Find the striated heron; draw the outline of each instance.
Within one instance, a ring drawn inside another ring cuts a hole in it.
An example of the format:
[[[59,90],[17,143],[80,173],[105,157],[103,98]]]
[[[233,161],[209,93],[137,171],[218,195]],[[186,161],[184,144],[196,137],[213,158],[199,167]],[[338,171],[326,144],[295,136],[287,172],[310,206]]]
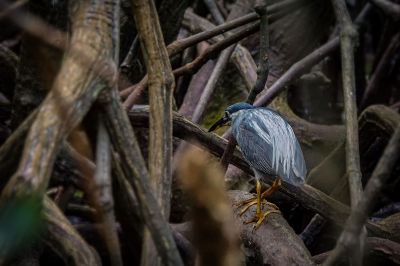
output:
[[[277,190],[281,185],[281,179],[288,183],[298,186],[304,183],[307,171],[302,151],[297,139],[290,125],[276,112],[268,108],[253,106],[247,103],[241,102],[232,105],[226,108],[224,116],[210,127],[209,132],[214,130],[219,127],[231,123],[232,133],[242,152],[244,157],[254,172],[256,180],[256,188],[257,196],[241,203],[240,206],[245,206],[240,213],[242,214],[252,205],[257,205],[256,214],[253,220],[248,222],[256,222],[253,228],[257,229],[266,217],[271,213],[279,211],[275,204],[266,202],[274,209],[263,213],[261,208],[262,200]],[[274,176],[276,177],[272,185],[265,191],[261,194],[261,186],[260,179],[264,176]]]

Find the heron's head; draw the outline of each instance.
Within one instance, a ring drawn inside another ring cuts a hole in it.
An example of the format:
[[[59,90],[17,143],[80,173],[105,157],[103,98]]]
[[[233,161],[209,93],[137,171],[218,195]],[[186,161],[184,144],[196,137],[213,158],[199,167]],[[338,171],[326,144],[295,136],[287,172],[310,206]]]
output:
[[[213,131],[222,126],[227,125],[230,123],[235,114],[236,113],[241,110],[247,109],[251,109],[256,108],[252,105],[244,102],[241,102],[231,105],[225,109],[224,114],[224,116],[213,124],[208,131],[210,132]]]

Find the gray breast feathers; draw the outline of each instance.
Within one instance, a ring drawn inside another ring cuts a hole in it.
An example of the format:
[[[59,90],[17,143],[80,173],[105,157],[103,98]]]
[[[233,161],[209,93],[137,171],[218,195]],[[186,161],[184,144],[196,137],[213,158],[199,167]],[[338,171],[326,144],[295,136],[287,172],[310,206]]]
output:
[[[232,132],[245,158],[254,169],[262,173],[279,176],[284,180],[295,185],[304,183],[306,175],[306,167],[301,148],[291,127],[278,113],[266,108],[257,108],[238,111],[232,117]]]

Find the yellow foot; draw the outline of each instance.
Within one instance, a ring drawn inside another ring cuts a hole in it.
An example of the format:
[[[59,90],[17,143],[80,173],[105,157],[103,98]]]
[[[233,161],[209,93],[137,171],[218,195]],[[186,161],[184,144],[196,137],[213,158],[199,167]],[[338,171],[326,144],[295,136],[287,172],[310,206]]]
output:
[[[258,229],[267,216],[268,216],[273,213],[280,213],[280,211],[276,209],[272,210],[270,210],[265,212],[265,213],[256,214],[254,218],[248,221],[247,221],[243,223],[247,224],[255,222],[257,224],[253,225],[253,231]]]
[[[244,206],[240,212],[240,216],[244,214],[252,205],[257,205],[255,217],[250,221],[244,223],[246,224],[254,222],[257,223],[253,226],[253,230],[256,230],[262,223],[269,214],[274,213],[280,213],[279,208],[274,204],[268,202],[263,199],[273,193],[279,186],[280,184],[279,178],[278,181],[273,183],[273,184],[268,190],[261,194],[261,184],[259,180],[256,181],[256,187],[257,197],[254,197],[237,204],[238,207]],[[268,205],[273,210],[269,210],[263,213],[262,209],[263,205]]]
[[[237,207],[246,206],[242,208],[240,212],[240,216],[244,214],[250,207],[257,204],[257,198],[255,197],[244,201],[236,205]],[[265,200],[261,202],[261,204],[266,205],[271,207],[272,209],[279,210],[279,208],[274,204]]]

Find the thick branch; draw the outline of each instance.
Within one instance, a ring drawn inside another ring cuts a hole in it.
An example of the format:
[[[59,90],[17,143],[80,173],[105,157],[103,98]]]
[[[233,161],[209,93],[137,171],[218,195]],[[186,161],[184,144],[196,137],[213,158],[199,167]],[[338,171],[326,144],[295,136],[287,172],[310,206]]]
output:
[[[108,77],[107,81],[115,80],[114,71],[109,68],[112,64],[112,58],[115,48],[119,44],[113,43],[114,29],[118,36],[118,27],[114,27],[118,17],[119,2],[115,1],[98,3],[94,1],[84,1],[77,3],[72,32],[73,30],[71,45],[65,56],[62,68],[54,83],[53,88],[37,113],[30,117],[35,120],[31,127],[26,140],[22,158],[17,171],[4,189],[1,197],[3,206],[9,202],[17,202],[25,198],[38,200],[40,202],[48,183],[51,171],[59,148],[70,131],[79,123],[90,107],[103,87],[99,77]],[[76,253],[80,256],[79,248],[83,249],[81,253],[85,251],[85,247],[76,246],[78,240],[74,238],[71,232],[66,232],[72,235],[72,241],[67,240],[63,243],[69,244],[71,254]],[[55,35],[55,43],[49,42],[58,47],[64,48],[65,42],[59,42],[58,35]],[[81,64],[82,60],[77,57],[77,51],[85,54],[85,64]],[[107,61],[107,67],[98,67],[100,61]],[[37,30],[38,24],[29,25]],[[28,16],[22,20],[23,22],[32,17]],[[87,264],[84,260],[76,264]],[[47,207],[45,203],[44,208],[45,214]],[[85,256],[90,260],[89,254]],[[32,212],[38,211],[33,208]],[[62,227],[69,230],[66,226]]]
[[[40,40],[49,45],[62,51],[68,51],[69,56],[74,58],[75,62],[84,65],[81,67],[91,68],[100,77],[110,85],[115,84],[115,75],[110,75],[110,71],[103,71],[106,69],[114,69],[115,67],[112,61],[107,58],[97,58],[99,62],[97,64],[93,64],[93,59],[91,54],[86,54],[85,47],[77,44],[69,46],[68,35],[44,21],[41,18],[19,9],[17,9],[4,15],[20,28],[26,33]],[[0,10],[8,7],[4,0],[0,0]],[[85,2],[81,1],[76,4],[81,5]],[[72,17],[70,20],[76,22]],[[78,38],[84,38],[83,36]]]
[[[43,208],[43,213],[46,225],[46,229],[43,235],[44,242],[46,243],[60,255],[66,264],[71,265],[96,266],[101,264],[100,259],[92,247],[88,245],[58,208],[48,197],[44,197]]]
[[[170,185],[169,161],[171,156],[171,138],[172,131],[171,127],[172,119],[171,101],[172,101],[171,92],[174,88],[174,80],[166,48],[163,39],[155,7],[153,2],[141,1],[135,1],[134,6],[134,11],[141,40],[143,44],[142,47],[146,60],[146,65],[149,75],[150,109],[150,159],[149,157],[150,175],[154,183],[160,182],[158,189],[162,187],[167,190]],[[170,192],[166,193],[161,193],[164,207],[170,204],[168,202]],[[168,218],[168,211],[163,214]],[[166,158],[167,162],[163,165]]]
[[[3,200],[17,191],[23,194],[43,193],[47,185],[52,167],[60,144],[67,135],[81,120],[102,88],[96,74],[91,68],[83,67],[77,63],[75,57],[67,55],[53,88],[41,106],[35,121],[32,125],[26,140],[22,159],[17,171],[4,190],[2,196]],[[113,2],[107,5],[93,3],[87,15],[76,19],[75,29],[71,42],[73,47],[78,46],[81,50],[86,51],[87,58],[91,58],[91,64],[96,65],[99,58],[112,57],[112,15],[115,9],[119,8]],[[110,74],[115,74],[109,69],[103,69]],[[87,27],[82,27],[79,23],[86,23]],[[89,14],[95,10],[97,16]],[[100,29],[95,31],[94,27]]]
[[[151,188],[149,175],[137,141],[125,110],[119,100],[119,96],[117,90],[112,90],[108,98],[104,105],[107,129],[109,130],[109,134],[113,136],[112,141],[113,146],[123,162],[121,166],[124,173],[133,189],[138,200],[141,214],[145,223],[152,235],[153,242],[156,246],[158,253],[161,257],[166,265],[182,265],[182,261],[177,250],[169,227],[165,217],[161,214],[159,206]],[[149,117],[147,115],[147,126]]]
[[[328,220],[340,226],[344,223],[350,212],[349,208],[341,203],[335,200],[318,190],[309,186],[296,187],[285,183],[282,188],[278,193],[282,193],[292,198],[306,208],[311,210],[320,214]],[[216,156],[221,157],[227,145],[227,141],[213,133],[208,133],[197,125],[189,121],[178,114],[173,113],[173,133],[174,137],[180,138],[206,149]],[[134,127],[148,127],[149,110],[148,107],[138,107],[129,112],[130,121]],[[236,149],[232,158],[231,163],[249,174],[253,174],[251,170],[243,158],[238,149]],[[379,226],[373,223],[368,223],[367,227],[374,234],[378,236],[392,238],[397,236],[391,235]],[[270,185],[274,182],[274,177],[266,177],[263,181]]]
[[[132,1],[134,15],[148,74],[150,110],[149,157],[148,161],[150,178],[160,206],[162,215],[168,220],[170,209],[171,187],[172,180],[171,173],[172,151],[172,99],[175,83],[168,55],[160,25],[156,8],[153,1],[142,0]],[[148,230],[145,234],[142,260],[156,260],[156,254]],[[146,264],[155,264],[150,262]]]
[[[114,22],[119,5],[119,1],[112,1],[99,3],[95,1],[79,2],[74,20],[71,47],[67,53],[61,69],[54,83],[53,88],[41,106],[26,138],[21,161],[17,170],[3,190],[1,197],[1,203],[2,207],[11,202],[23,202],[31,199],[41,204],[41,199],[47,187],[53,166],[58,150],[70,131],[78,125],[103,87],[97,71],[96,64],[101,60],[111,60],[113,55],[113,44],[112,39]],[[86,64],[83,66],[72,52],[73,48],[79,51],[85,51]],[[109,68],[110,64],[102,69],[102,74],[114,76],[114,70]]]
[[[229,195],[232,201],[235,217],[235,221],[234,226],[238,228],[241,232],[241,236],[242,242],[245,247],[244,251],[248,261],[255,257],[259,261],[258,265],[313,265],[309,252],[301,240],[282,216],[283,214],[273,213],[267,217],[268,221],[264,222],[255,232],[250,225],[244,224],[253,217],[255,210],[255,206],[249,211],[240,216],[240,208],[234,207],[241,202],[251,197],[251,194],[243,191],[230,191]],[[268,205],[264,210],[273,210]]]

